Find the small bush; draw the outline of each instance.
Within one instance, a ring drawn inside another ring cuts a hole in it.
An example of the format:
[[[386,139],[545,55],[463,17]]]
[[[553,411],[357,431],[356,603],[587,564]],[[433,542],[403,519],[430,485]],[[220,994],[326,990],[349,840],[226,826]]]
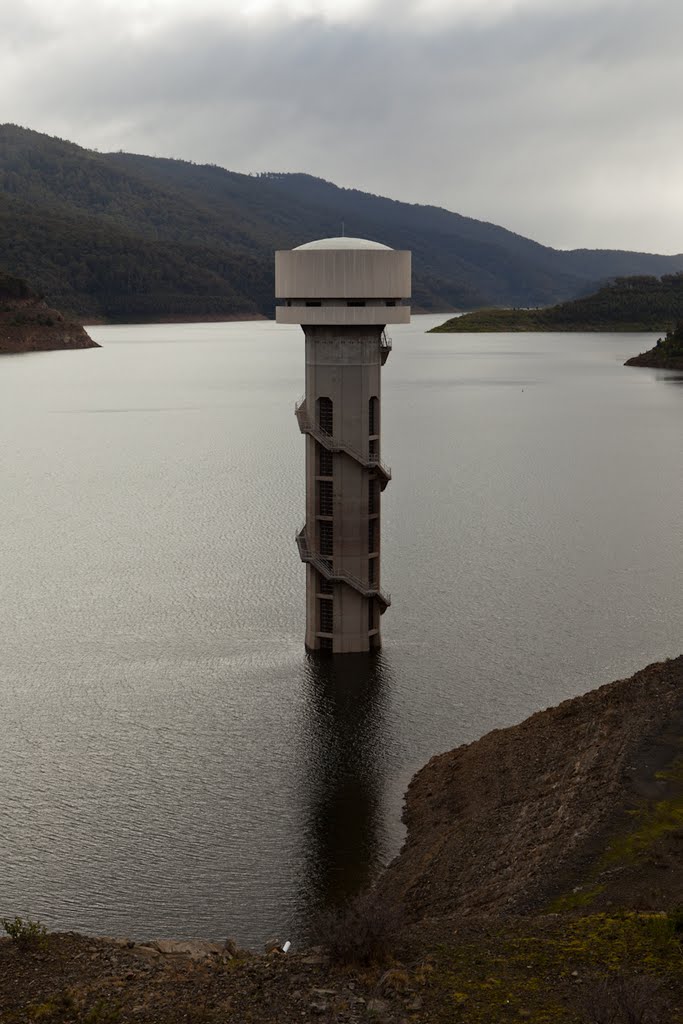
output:
[[[29,1011],[30,1019],[43,1024],[118,1024],[121,1019],[121,1012],[119,1004],[110,1002],[106,1000],[98,1000],[91,1006],[87,1008],[82,1000],[78,1000],[72,991],[64,990],[47,1002],[31,1007]]]
[[[666,956],[669,951],[678,946],[678,936],[676,930],[676,921],[673,916],[663,914],[648,916],[641,915],[639,923],[646,936],[651,949],[659,956]]]
[[[397,911],[383,902],[374,899],[366,893],[338,909],[329,910],[320,916],[314,927],[314,940],[327,949],[332,958],[340,963],[366,966],[385,963],[389,959],[397,938],[399,926],[399,916]]]
[[[670,1001],[667,996],[660,981],[652,976],[630,976],[619,973],[612,976],[594,980],[586,986],[578,1002],[578,1009],[585,1024],[660,1024],[669,1018]]]
[[[121,1011],[118,1004],[103,1000],[99,1000],[91,1007],[86,1011],[82,1019],[84,1024],[117,1024],[121,1019]]]
[[[29,918],[25,920],[18,916],[13,919],[0,919],[0,923],[7,934],[16,945],[24,950],[35,949],[44,949],[47,944],[47,931],[44,925]]]

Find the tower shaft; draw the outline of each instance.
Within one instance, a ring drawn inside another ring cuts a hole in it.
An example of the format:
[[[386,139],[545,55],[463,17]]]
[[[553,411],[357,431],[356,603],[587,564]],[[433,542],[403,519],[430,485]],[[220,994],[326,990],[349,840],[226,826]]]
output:
[[[380,542],[381,494],[392,475],[381,459],[381,370],[392,347],[385,334],[386,323],[409,323],[411,309],[404,304],[410,293],[410,252],[395,251],[379,243],[347,237],[310,242],[294,250],[276,252],[276,297],[284,302],[275,311],[278,323],[302,325],[305,337],[306,367],[305,398],[295,407],[299,428],[306,436],[306,519],[296,538],[300,556],[306,564],[306,646],[312,650],[326,650],[337,654],[364,652],[380,647],[380,617],[391,601],[381,587]]]
[[[307,566],[306,645],[311,649],[326,649],[338,653],[367,651],[380,646],[380,615],[390,601],[381,589],[380,546],[380,493],[391,475],[381,461],[380,430],[381,404],[381,367],[386,347],[382,325],[356,326],[304,326],[306,341],[306,392],[304,405],[298,412],[299,425],[306,434],[306,507],[305,542],[311,559]]]

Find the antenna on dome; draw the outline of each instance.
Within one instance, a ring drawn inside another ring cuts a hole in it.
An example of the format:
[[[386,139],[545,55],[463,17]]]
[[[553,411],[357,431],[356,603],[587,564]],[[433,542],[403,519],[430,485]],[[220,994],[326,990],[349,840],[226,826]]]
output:
[[[345,223],[342,219],[341,226],[341,233],[342,237],[345,237]]]

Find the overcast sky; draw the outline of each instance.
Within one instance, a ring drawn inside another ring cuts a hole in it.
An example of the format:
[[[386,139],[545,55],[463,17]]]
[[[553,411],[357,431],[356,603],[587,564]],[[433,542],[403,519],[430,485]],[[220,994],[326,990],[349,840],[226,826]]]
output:
[[[505,226],[555,247],[616,247],[673,253],[683,251],[683,0],[148,0],[6,0],[0,8],[0,121],[14,122],[102,150],[119,149],[216,163],[243,172],[266,170],[305,171],[341,184],[413,202],[431,203]]]

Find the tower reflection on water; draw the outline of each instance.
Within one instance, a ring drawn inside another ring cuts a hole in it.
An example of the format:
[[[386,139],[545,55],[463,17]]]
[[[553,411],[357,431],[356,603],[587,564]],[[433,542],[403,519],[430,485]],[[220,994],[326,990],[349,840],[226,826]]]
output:
[[[309,750],[307,790],[310,795],[310,805],[307,811],[301,901],[304,907],[304,929],[322,911],[345,903],[370,885],[386,862],[388,848],[383,809],[383,790],[389,750],[385,724],[385,707],[391,688],[391,673],[385,657],[379,652],[338,657],[309,654],[306,663],[307,706],[309,710]]]

